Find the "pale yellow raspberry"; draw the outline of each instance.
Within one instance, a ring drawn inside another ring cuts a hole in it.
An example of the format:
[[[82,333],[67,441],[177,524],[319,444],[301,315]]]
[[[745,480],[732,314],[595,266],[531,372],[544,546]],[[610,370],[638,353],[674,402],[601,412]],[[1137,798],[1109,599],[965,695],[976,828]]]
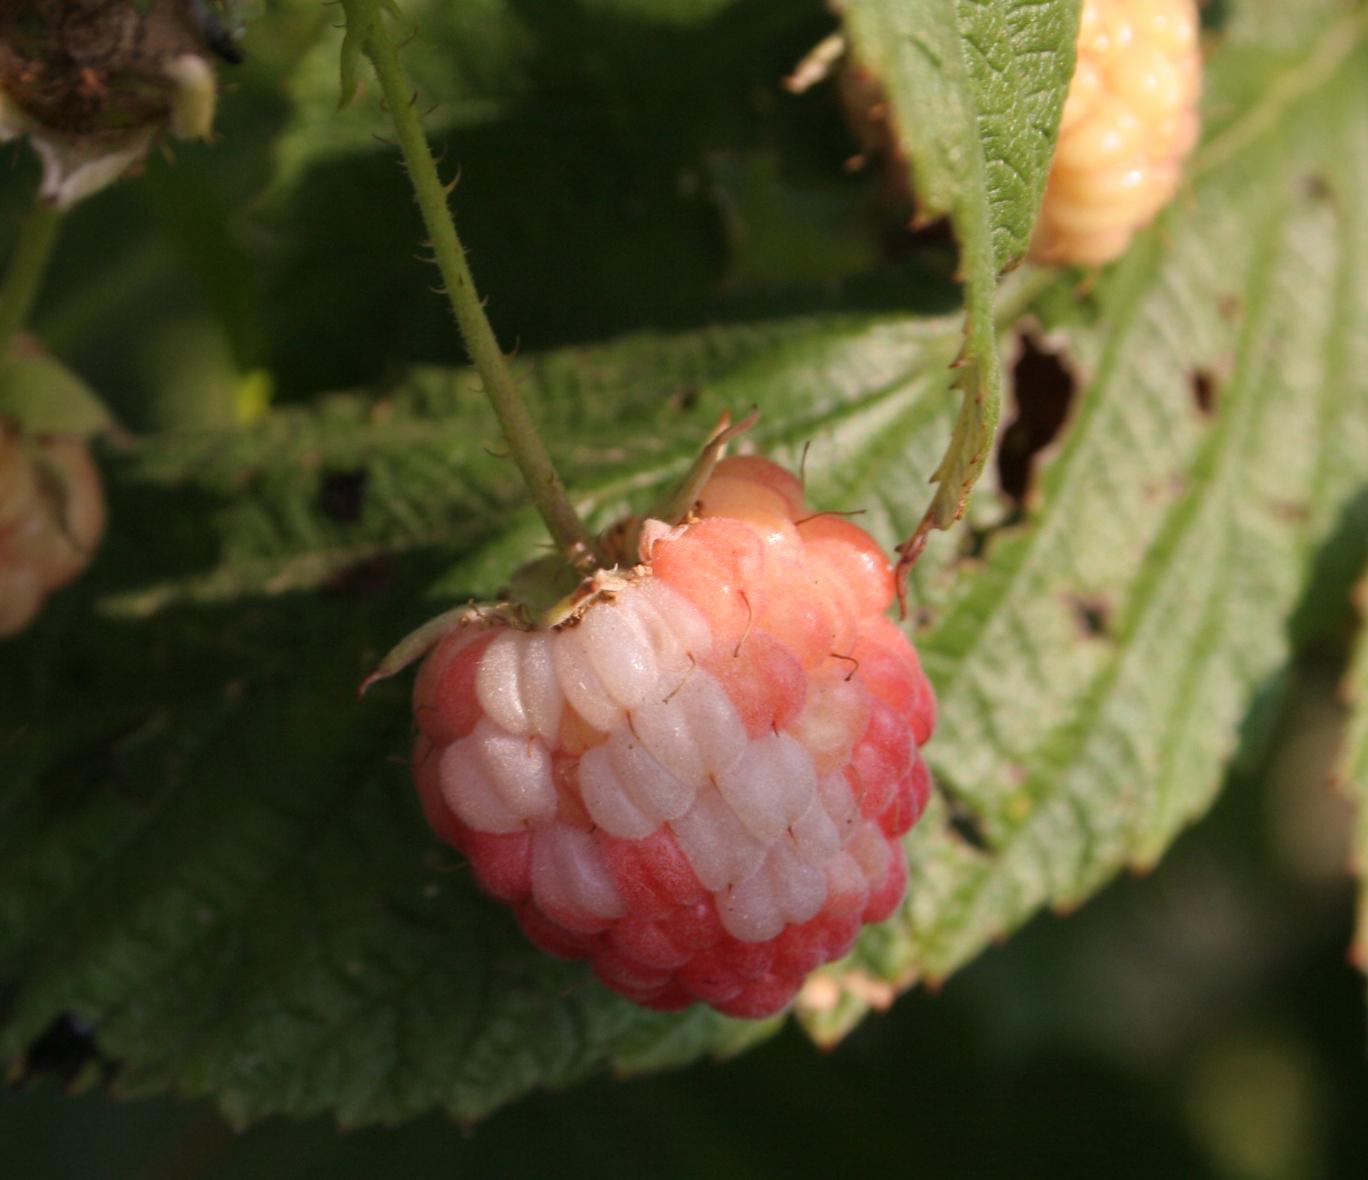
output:
[[[1102,265],[1122,254],[1136,231],[1148,224],[1172,198],[1180,182],[1182,162],[1198,139],[1201,72],[1197,11],[1193,0],[1085,0],[1077,43],[1077,65],[1062,114],[1059,139],[1030,256],[1036,262]]]

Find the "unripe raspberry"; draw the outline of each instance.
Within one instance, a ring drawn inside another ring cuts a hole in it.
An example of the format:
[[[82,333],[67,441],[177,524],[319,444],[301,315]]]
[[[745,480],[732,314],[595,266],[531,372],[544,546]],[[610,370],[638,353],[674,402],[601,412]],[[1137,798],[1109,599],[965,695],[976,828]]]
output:
[[[1077,42],[1077,64],[1063,111],[1055,155],[1031,252],[1034,261],[1098,266],[1119,257],[1137,231],[1149,223],[1172,198],[1180,182],[1182,162],[1198,140],[1202,60],[1198,43],[1198,17],[1193,0],[1085,0]]]
[[[34,617],[48,593],[74,578],[89,560],[104,530],[104,503],[98,473],[83,441],[68,436],[27,440],[0,421],[0,638],[20,631]]]
[[[918,749],[934,727],[934,699],[910,642],[885,615],[894,593],[891,566],[872,538],[847,520],[808,511],[800,481],[770,462],[748,456],[720,462],[699,496],[697,511],[679,527],[646,520],[636,568],[595,577],[555,627],[519,627],[497,612],[473,612],[431,651],[416,678],[413,770],[426,815],[437,834],[465,853],[482,888],[512,907],[529,939],[553,955],[588,959],[607,986],[648,1007],[673,1010],[701,1000],[727,1014],[758,1019],[785,1008],[809,972],[849,951],[862,924],[887,919],[903,897],[907,870],[899,839],[923,813],[931,783]]]

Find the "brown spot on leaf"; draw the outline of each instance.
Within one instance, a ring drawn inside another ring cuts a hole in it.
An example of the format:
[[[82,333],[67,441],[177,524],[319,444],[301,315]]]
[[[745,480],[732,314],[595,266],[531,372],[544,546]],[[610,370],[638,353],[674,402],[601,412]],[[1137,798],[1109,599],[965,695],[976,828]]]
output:
[[[682,412],[687,412],[695,408],[701,396],[701,390],[697,385],[689,384],[678,388],[670,397],[668,403],[672,409]]]
[[[1310,173],[1301,178],[1300,187],[1303,194],[1312,200],[1319,201],[1326,201],[1331,197],[1332,189],[1327,179],[1319,173]]]
[[[1069,605],[1075,616],[1084,635],[1089,638],[1096,638],[1109,635],[1114,607],[1108,598],[1101,595],[1071,595],[1068,599]]]
[[[1287,523],[1300,524],[1307,522],[1311,514],[1308,505],[1302,501],[1282,499],[1270,499],[1267,504],[1270,513],[1276,518]]]
[[[319,510],[333,521],[344,524],[355,524],[362,516],[369,474],[363,469],[325,472],[321,480],[318,501]]]

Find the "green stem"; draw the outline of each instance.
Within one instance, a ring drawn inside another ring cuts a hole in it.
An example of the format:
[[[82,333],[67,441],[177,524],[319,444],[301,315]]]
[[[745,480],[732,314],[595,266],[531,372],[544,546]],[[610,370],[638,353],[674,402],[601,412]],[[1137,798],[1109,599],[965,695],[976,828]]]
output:
[[[589,572],[597,563],[592,540],[569,501],[562,482],[537,431],[477,293],[442,184],[416,110],[413,93],[382,15],[377,14],[368,31],[364,49],[376,72],[394,126],[456,321],[513,457],[527,485],[535,505],[563,556],[579,573]]]
[[[0,359],[7,355],[15,334],[26,322],[52,250],[62,214],[55,206],[39,198],[21,229],[19,239],[0,289]]]

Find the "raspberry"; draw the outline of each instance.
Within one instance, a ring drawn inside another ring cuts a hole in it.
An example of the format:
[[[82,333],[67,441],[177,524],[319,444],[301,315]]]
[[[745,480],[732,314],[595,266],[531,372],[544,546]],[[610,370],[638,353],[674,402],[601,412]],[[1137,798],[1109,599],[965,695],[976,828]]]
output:
[[[1062,114],[1058,143],[1031,252],[1033,261],[1100,265],[1119,257],[1136,231],[1148,224],[1169,201],[1179,185],[1182,162],[1198,139],[1202,59],[1198,44],[1198,18],[1193,0],[1085,0],[1077,42],[1077,64]]]
[[[32,441],[22,439],[16,430],[0,421],[0,638],[20,631],[37,613],[47,593],[74,578],[87,563],[103,531],[104,505],[98,473],[83,442],[73,437],[51,436]]]
[[[719,462],[685,524],[647,520],[641,530],[639,566],[591,578],[557,626],[524,626],[495,611],[472,612],[429,653],[415,684],[416,737],[412,766],[424,810],[434,831],[465,854],[483,890],[512,907],[528,939],[554,956],[589,959],[603,983],[646,1007],[677,1010],[699,1000],[733,1016],[760,1018],[785,1008],[809,971],[848,952],[862,924],[888,918],[903,896],[907,870],[899,842],[925,808],[931,782],[919,751],[934,723],[934,700],[911,643],[885,615],[895,590],[889,562],[869,535],[843,519],[809,513],[800,481],[766,459],[742,457]]]

